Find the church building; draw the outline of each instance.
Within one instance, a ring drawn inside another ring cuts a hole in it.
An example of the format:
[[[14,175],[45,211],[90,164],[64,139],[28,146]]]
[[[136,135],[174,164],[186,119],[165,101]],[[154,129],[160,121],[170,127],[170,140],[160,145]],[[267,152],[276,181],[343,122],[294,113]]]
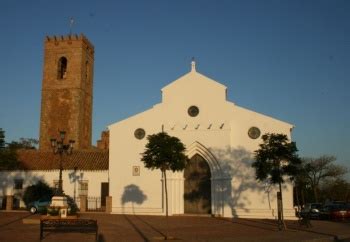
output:
[[[227,100],[227,87],[197,72],[196,63],[192,60],[190,72],[162,88],[162,100],[150,109],[109,126],[109,131],[102,132],[102,138],[96,147],[91,145],[93,89],[94,47],[84,35],[47,36],[44,43],[44,50],[40,128],[40,144],[38,150],[18,150],[19,165],[14,168],[0,168],[0,202],[6,200],[6,207],[12,208],[12,200],[16,200],[19,207],[24,206],[22,199],[25,188],[41,180],[54,187],[61,185],[65,193],[78,202],[84,201],[89,197],[100,197],[99,207],[105,207],[107,213],[165,215],[165,182],[160,171],[146,169],[141,160],[141,155],[145,150],[148,135],[164,132],[179,138],[186,147],[186,153],[190,161],[183,172],[167,172],[169,215],[198,214],[227,217],[258,218],[277,218],[276,187],[255,180],[255,170],[251,167],[254,152],[262,141],[261,136],[266,133],[284,133],[290,138],[293,125],[247,109]],[[295,218],[293,207],[293,186],[288,182],[283,185],[283,198],[284,214],[286,218]],[[72,154],[57,154],[51,144],[63,145],[70,140],[71,145],[75,141]],[[64,142],[59,138],[62,133],[66,134]]]
[[[144,167],[141,157],[147,142],[147,135],[163,132],[179,138],[186,147],[186,154],[191,160],[183,172],[167,172],[169,215],[194,214],[209,214],[214,216],[252,218],[277,218],[276,188],[263,183],[259,183],[255,178],[255,171],[251,166],[253,159],[253,152],[258,149],[261,142],[261,135],[265,133],[285,133],[290,139],[293,125],[241,107],[227,100],[227,87],[197,72],[196,63],[192,60],[190,72],[162,88],[162,101],[150,109],[109,126],[110,135],[109,172],[114,175],[110,177],[110,194],[112,198],[112,213],[165,215],[165,207],[164,180],[160,170],[150,170]],[[293,186],[287,182],[283,188],[283,197],[284,213],[286,218],[294,218],[293,199]]]

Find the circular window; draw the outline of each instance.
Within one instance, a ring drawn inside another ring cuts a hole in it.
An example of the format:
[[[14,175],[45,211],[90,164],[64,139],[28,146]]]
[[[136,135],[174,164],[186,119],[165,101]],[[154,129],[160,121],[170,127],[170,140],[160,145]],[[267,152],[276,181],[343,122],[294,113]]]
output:
[[[248,136],[253,139],[255,139],[259,138],[261,133],[259,128],[255,127],[251,127],[248,131]]]
[[[194,117],[195,117],[199,114],[199,110],[197,106],[192,106],[188,108],[188,112],[189,116]]]
[[[140,140],[144,138],[146,133],[145,134],[145,130],[141,128],[139,128],[135,130],[134,134],[135,138],[140,139]]]

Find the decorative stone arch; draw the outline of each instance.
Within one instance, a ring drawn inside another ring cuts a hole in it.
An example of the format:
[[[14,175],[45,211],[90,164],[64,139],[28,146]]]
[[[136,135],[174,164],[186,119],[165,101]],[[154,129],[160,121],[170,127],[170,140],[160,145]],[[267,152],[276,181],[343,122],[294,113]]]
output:
[[[210,168],[211,174],[211,213],[216,216],[224,216],[224,204],[223,189],[226,185],[231,183],[231,177],[229,177],[223,172],[219,162],[211,151],[198,141],[196,141],[187,147],[186,155],[190,158],[197,154],[203,157],[207,162]]]
[[[188,146],[186,151],[186,155],[190,158],[197,154],[201,155],[208,163],[211,171],[212,179],[217,179],[222,178],[223,174],[220,166],[219,163],[213,154],[203,145],[197,141],[194,142]]]

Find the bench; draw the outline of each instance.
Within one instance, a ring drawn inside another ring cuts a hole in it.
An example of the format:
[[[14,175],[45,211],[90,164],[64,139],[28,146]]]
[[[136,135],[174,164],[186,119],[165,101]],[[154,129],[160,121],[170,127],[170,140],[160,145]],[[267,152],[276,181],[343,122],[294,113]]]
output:
[[[98,229],[97,220],[87,219],[42,219],[40,222],[40,242],[44,237],[44,232],[71,232],[90,233],[94,233],[95,235],[95,239],[97,242],[98,238]]]

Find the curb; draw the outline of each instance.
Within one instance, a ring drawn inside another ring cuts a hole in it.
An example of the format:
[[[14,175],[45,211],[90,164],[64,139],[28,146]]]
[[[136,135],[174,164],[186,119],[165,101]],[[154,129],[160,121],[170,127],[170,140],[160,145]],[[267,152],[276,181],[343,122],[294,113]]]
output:
[[[22,219],[23,224],[40,224],[40,219]]]

